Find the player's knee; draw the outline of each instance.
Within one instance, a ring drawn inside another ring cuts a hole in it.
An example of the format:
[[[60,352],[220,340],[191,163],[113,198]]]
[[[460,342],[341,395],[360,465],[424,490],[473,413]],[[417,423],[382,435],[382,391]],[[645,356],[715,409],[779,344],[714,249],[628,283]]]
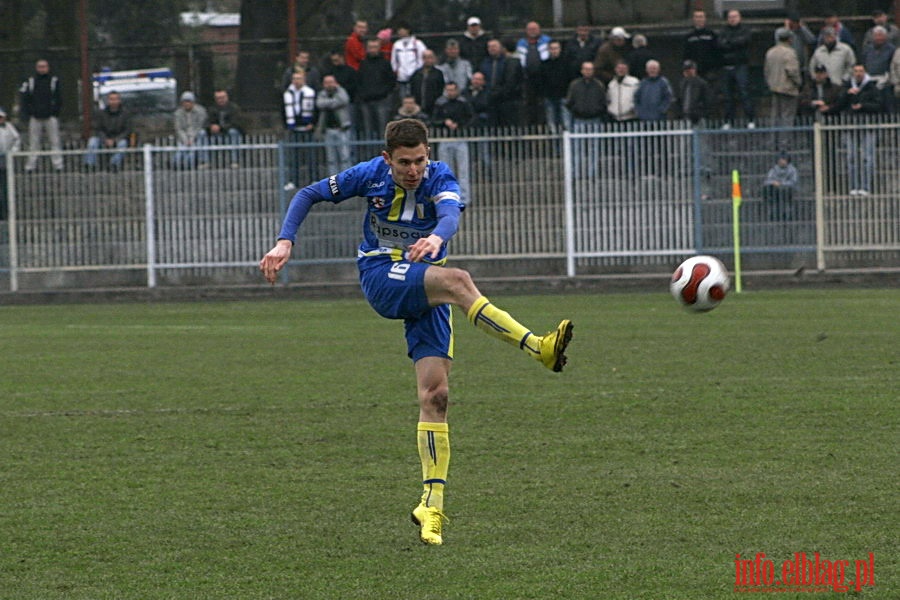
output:
[[[462,296],[472,292],[474,288],[474,283],[469,273],[463,269],[453,268],[448,268],[446,275],[446,284],[449,291],[455,296]]]
[[[434,413],[441,415],[446,414],[449,400],[449,389],[445,386],[441,386],[425,390],[422,394],[422,401],[423,407]]]

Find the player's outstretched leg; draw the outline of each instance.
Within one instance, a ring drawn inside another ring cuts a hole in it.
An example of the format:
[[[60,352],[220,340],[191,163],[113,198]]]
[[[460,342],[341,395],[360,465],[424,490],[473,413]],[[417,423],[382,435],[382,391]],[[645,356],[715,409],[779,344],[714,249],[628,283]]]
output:
[[[481,296],[469,308],[467,318],[473,325],[492,336],[516,346],[554,372],[561,372],[567,361],[565,351],[572,338],[573,324],[568,320],[562,320],[555,330],[538,337],[518,322],[508,313],[496,307],[486,297]]]

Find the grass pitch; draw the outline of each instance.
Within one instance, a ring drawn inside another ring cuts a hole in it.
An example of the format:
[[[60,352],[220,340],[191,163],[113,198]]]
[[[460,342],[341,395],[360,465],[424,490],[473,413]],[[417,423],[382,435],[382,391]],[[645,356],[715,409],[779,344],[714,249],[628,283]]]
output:
[[[379,319],[362,300],[138,305],[5,307],[0,314],[0,597],[9,599],[306,598],[734,598],[735,558],[765,553],[778,566],[798,552],[851,562],[875,554],[875,584],[858,597],[898,598],[900,419],[900,292],[894,290],[750,292],[733,296],[709,315],[686,314],[666,293],[491,298],[525,323],[543,332],[567,316],[576,323],[568,368],[558,376],[474,329],[455,311],[457,358],[451,380],[451,459],[444,547],[422,547],[408,516],[419,495],[414,378],[399,323]]]

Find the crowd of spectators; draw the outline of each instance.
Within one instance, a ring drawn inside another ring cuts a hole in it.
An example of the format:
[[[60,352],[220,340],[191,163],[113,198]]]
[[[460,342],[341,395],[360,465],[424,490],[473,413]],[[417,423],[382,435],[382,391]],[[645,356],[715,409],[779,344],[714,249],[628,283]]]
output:
[[[900,32],[883,11],[875,11],[872,24],[859,43],[834,13],[825,14],[822,28],[814,33],[794,11],[787,14],[782,26],[773,31],[772,42],[763,59],[763,77],[769,93],[767,102],[760,104],[751,92],[750,67],[754,29],[743,21],[739,10],[729,10],[721,27],[712,29],[703,10],[695,10],[680,44],[680,73],[663,74],[661,52],[649,36],[614,25],[604,39],[588,25],[578,25],[567,39],[548,37],[536,20],[526,23],[521,35],[501,39],[487,34],[478,16],[470,16],[459,35],[430,46],[405,23],[373,32],[367,21],[357,21],[342,46],[319,58],[302,49],[282,75],[284,128],[293,142],[327,141],[329,165],[339,167],[349,163],[345,147],[352,138],[379,139],[389,119],[415,117],[433,126],[456,132],[486,127],[546,126],[552,131],[616,123],[686,119],[698,127],[720,118],[723,128],[743,126],[753,129],[760,120],[773,127],[789,126],[798,114],[822,119],[834,114],[893,113],[900,93]],[[206,109],[189,90],[183,93],[173,119],[177,147],[171,162],[175,168],[201,168],[209,162],[208,144],[238,144],[247,129],[240,111],[224,89],[215,91],[215,105]],[[29,148],[40,149],[45,140],[52,150],[59,151],[60,82],[43,59],[20,88],[21,113],[27,123]],[[98,149],[123,149],[133,140],[129,113],[118,95],[110,93],[96,113],[84,165],[95,169]],[[121,154],[114,154],[108,164],[113,171],[121,167]],[[54,168],[63,169],[62,156],[55,152],[50,159]],[[239,168],[239,153],[233,152],[228,164]],[[16,129],[0,120],[0,133]],[[25,170],[33,170],[37,157],[29,157]],[[670,39],[665,59],[673,54]]]

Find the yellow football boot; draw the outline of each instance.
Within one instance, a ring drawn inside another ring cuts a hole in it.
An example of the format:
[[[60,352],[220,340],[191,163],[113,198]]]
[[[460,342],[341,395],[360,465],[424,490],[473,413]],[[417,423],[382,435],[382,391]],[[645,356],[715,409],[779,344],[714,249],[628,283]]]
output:
[[[568,345],[572,338],[572,333],[573,325],[570,320],[562,320],[555,331],[542,336],[540,344],[540,360],[545,366],[555,372],[562,371],[567,362],[567,358],[564,353]]]
[[[438,507],[427,507],[424,503],[420,503],[412,512],[411,516],[413,523],[420,527],[420,538],[423,543],[431,545],[442,545],[442,526],[444,521],[448,519]]]

